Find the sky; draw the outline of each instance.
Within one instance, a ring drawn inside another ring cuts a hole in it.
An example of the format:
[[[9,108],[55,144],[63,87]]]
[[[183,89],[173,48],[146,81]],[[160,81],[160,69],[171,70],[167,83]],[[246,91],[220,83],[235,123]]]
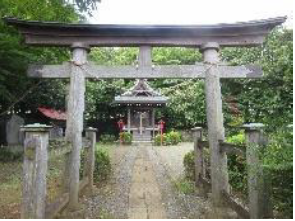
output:
[[[231,23],[247,21],[260,19],[271,18],[279,16],[288,16],[288,19],[285,25],[288,27],[293,27],[293,0],[101,0],[96,11],[93,12],[93,17],[89,19],[91,23],[104,24],[176,24],[206,24]]]

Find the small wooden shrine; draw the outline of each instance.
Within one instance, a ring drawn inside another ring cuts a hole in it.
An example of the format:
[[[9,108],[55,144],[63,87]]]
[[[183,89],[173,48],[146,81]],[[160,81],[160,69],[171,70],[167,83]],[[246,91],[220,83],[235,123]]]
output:
[[[119,106],[127,107],[127,123],[122,130],[126,131],[131,132],[133,136],[133,141],[151,141],[153,137],[159,131],[159,127],[155,121],[155,109],[160,108],[166,106],[168,99],[167,97],[163,96],[158,92],[151,88],[146,79],[140,79],[135,81],[135,85],[124,93],[119,96],[116,96],[113,104]]]

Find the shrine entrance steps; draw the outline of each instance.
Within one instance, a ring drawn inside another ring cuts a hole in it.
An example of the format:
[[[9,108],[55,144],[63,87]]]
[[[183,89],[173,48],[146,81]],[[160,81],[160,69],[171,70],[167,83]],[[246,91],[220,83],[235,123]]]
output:
[[[162,219],[167,218],[165,209],[163,205],[161,192],[158,184],[156,178],[152,163],[149,158],[149,157],[145,148],[141,146],[137,156],[135,160],[133,171],[131,184],[130,188],[129,199],[128,218],[133,219]]]

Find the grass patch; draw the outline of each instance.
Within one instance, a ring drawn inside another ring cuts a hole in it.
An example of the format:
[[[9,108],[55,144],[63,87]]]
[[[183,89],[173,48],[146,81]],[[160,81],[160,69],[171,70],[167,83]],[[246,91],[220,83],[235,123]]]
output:
[[[184,194],[191,194],[195,192],[195,189],[194,182],[190,181],[186,179],[181,179],[173,181],[173,183],[176,189],[180,192]]]

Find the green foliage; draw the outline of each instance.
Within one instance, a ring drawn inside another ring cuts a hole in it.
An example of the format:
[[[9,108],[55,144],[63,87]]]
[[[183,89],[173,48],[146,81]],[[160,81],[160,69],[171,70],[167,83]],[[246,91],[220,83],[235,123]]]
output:
[[[110,134],[102,134],[100,137],[100,142],[105,143],[112,143],[116,141],[116,137],[114,135]]]
[[[120,140],[121,140],[123,144],[130,145],[132,142],[132,134],[129,132],[121,132],[120,135]]]
[[[103,180],[107,179],[110,174],[111,170],[111,164],[110,157],[108,152],[99,148],[97,148],[95,152],[95,165],[94,176],[94,180],[95,182],[99,182],[102,180]]]
[[[190,180],[195,180],[195,170],[194,151],[191,151],[189,152],[184,156],[183,163],[185,171],[185,177]]]
[[[28,111],[35,113],[37,107],[41,105],[48,106],[55,108],[59,108],[64,107],[64,81],[51,81],[42,79],[40,83],[36,86],[38,81],[34,79],[29,79],[26,75],[27,66],[32,63],[39,64],[48,63],[46,64],[60,63],[69,59],[69,52],[64,49],[52,48],[48,48],[28,47],[21,43],[23,39],[14,28],[6,25],[2,19],[0,21],[0,94],[0,115],[9,108],[22,114]],[[17,0],[13,1],[7,0],[2,0],[0,3],[0,18],[9,16],[23,19],[47,21],[72,22],[78,21],[79,17],[72,5],[60,0],[45,1],[25,0]],[[31,87],[35,90],[30,91]],[[27,96],[23,98],[24,94]],[[15,103],[13,107],[10,106]]]
[[[10,150],[6,147],[0,147],[0,161],[3,162],[7,162],[14,161],[22,159],[23,153],[24,152],[18,151],[12,151]]]
[[[184,179],[179,179],[181,180],[177,180],[173,182],[176,189],[180,192],[184,194],[190,194],[195,192],[195,186],[194,182],[190,181],[192,180]]]
[[[289,127],[289,130],[281,129],[269,135],[269,143],[261,152],[261,159],[263,163],[263,167],[265,179],[270,181],[272,188],[272,195],[274,208],[281,213],[278,215],[283,218],[288,218],[292,217],[293,211],[293,133]],[[230,183],[234,190],[247,194],[247,174],[246,159],[239,156],[231,155],[228,158],[228,166]],[[227,141],[241,146],[245,141],[245,137],[242,132],[234,136],[228,138]]]
[[[172,132],[167,133],[167,143],[171,144],[172,145],[176,145],[181,142],[181,135],[180,133],[175,131],[170,131]]]
[[[271,33],[267,38],[263,46],[255,48],[229,48],[222,50],[222,59],[234,65],[241,65],[249,63],[256,63],[262,66],[264,73],[264,77],[261,79],[235,79],[237,80],[229,79],[223,80],[222,85],[223,94],[235,97],[238,101],[240,109],[245,122],[261,122],[270,125],[276,125],[276,128],[281,127],[292,122],[293,118],[293,30],[290,30],[278,28]],[[273,129],[274,127],[269,127]]]
[[[244,193],[245,195],[247,192],[247,176],[246,159],[243,157],[235,155],[228,155],[228,166],[229,182],[235,191],[240,191]],[[244,131],[240,131],[238,134],[234,135],[231,136],[226,139],[227,142],[237,145],[242,146],[240,145],[245,145],[245,135]]]
[[[267,147],[264,152],[263,163],[264,172],[267,176],[267,179],[270,179],[272,184],[272,194],[275,209],[281,212],[281,218],[289,218],[293,217],[293,132],[291,127],[287,129],[281,129],[276,132],[270,136],[271,143]]]
[[[238,145],[244,145],[245,143],[245,135],[244,131],[240,131],[238,134],[231,136],[226,139],[227,142],[232,143]]]
[[[163,133],[163,137],[161,138],[161,134],[157,134],[154,138],[154,145],[159,146],[161,145],[161,140],[162,140],[164,146],[175,145],[176,145],[181,142],[181,135],[180,133],[175,131],[172,131],[168,133]]]
[[[110,174],[111,170],[111,165],[109,153],[105,150],[100,148],[96,148],[95,153],[95,165],[93,177],[95,182],[99,182],[103,180],[106,180]],[[80,154],[81,158],[80,171],[79,169],[80,177],[83,177],[84,170],[86,159],[86,155],[87,151],[84,149],[83,149]]]

